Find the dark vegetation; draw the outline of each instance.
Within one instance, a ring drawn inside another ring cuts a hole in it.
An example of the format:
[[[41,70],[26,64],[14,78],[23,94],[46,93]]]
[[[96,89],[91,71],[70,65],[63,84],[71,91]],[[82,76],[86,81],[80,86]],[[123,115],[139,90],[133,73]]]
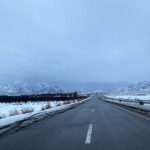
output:
[[[76,93],[78,92],[75,92],[71,93],[64,93],[50,94],[46,94],[34,95],[30,95],[14,96],[0,96],[0,102],[6,102],[4,103],[15,102],[26,102],[31,101],[35,102],[40,101],[59,101],[74,100],[76,99],[77,100],[83,99],[88,97],[90,95],[83,95]]]

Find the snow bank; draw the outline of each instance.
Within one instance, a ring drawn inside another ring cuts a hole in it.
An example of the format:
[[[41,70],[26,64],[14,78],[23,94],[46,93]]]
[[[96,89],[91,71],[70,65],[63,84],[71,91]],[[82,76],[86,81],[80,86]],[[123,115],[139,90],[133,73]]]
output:
[[[53,108],[51,108],[44,110],[41,109],[43,105],[47,103],[48,102],[36,102],[20,103],[10,103],[8,104],[4,103],[0,103],[0,114],[3,115],[4,113],[5,117],[5,118],[0,119],[0,127],[14,123],[18,121],[20,121],[30,117],[34,115],[39,115],[48,113],[53,112],[60,110],[64,110],[68,108],[68,109],[72,107],[73,106],[80,104],[90,99],[91,97],[80,101],[74,100],[75,101],[70,101],[70,104],[64,104],[66,103],[62,101],[60,102],[55,101],[51,102],[50,103],[52,107]],[[10,116],[9,115],[9,111],[11,111],[15,109],[19,111],[20,113],[21,111],[21,109],[25,107],[35,108],[33,109],[36,111],[24,114],[19,113],[18,115]]]
[[[120,99],[129,100],[137,100],[135,99],[142,100],[150,100],[150,95],[112,95],[108,96],[108,97],[116,99]]]
[[[117,100],[105,99],[107,101],[119,104],[131,107],[136,108],[147,111],[150,111],[150,104],[148,104],[140,105],[139,103],[131,102],[121,101]]]
[[[22,109],[26,108],[33,109],[35,110],[33,111],[39,111],[43,108],[42,107],[48,104],[50,104],[52,108],[57,106],[58,105],[63,105],[64,102],[62,101],[56,102],[58,101],[54,101],[50,102],[31,102],[23,103],[25,102],[19,103],[0,103],[0,115],[2,115],[6,117],[10,116],[10,112],[15,111],[13,110],[17,110],[20,115],[22,113]],[[72,104],[72,101],[71,102]]]
[[[107,95],[105,99],[107,101],[123,105],[131,107],[136,108],[147,111],[150,111],[150,95],[117,95],[119,96],[115,95]],[[142,101],[143,103],[143,105],[138,102]]]

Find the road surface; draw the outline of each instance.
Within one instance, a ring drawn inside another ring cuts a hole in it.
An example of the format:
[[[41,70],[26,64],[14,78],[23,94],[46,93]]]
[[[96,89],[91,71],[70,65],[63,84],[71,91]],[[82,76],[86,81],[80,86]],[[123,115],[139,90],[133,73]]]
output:
[[[150,150],[150,121],[147,120],[113,106],[113,105],[100,100],[94,95],[91,100],[73,109],[57,115],[49,117],[46,119],[25,128],[21,130],[10,135],[0,136],[0,150]]]

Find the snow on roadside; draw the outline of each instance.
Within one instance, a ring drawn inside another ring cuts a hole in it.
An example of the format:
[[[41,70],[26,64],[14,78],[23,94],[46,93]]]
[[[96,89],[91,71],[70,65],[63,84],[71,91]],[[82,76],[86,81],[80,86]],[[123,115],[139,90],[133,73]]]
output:
[[[69,104],[68,105],[64,105],[56,107],[51,108],[43,111],[41,110],[30,113],[16,115],[14,116],[9,116],[5,118],[1,119],[0,120],[0,127],[6,125],[13,123],[17,121],[24,120],[22,119],[28,118],[34,115],[38,114],[42,114],[43,112],[43,114],[47,112],[52,112],[57,110],[61,110],[67,108]]]
[[[43,114],[47,112],[53,112],[57,110],[62,110],[68,108],[74,104],[79,104],[84,102],[85,101],[89,100],[91,98],[86,98],[88,99],[85,99],[81,101],[70,101],[70,103],[68,104],[62,101],[56,102],[58,101],[49,102],[51,104],[52,108],[51,108],[44,110],[41,109],[43,105],[44,105],[48,102],[36,102],[22,103],[7,103],[9,104],[4,103],[0,103],[0,115],[5,115],[5,118],[0,119],[0,127],[13,123],[17,121],[19,121],[32,116],[38,114],[42,114],[43,112]],[[10,116],[9,115],[9,111],[16,109],[19,111],[17,112],[21,112],[21,109],[25,107],[35,108],[33,112],[23,114],[19,113],[18,115]]]
[[[148,111],[150,111],[150,104],[146,104],[142,105],[139,104],[134,102],[120,101],[110,99],[106,99],[106,101],[107,101],[119,104],[131,107],[140,109]]]
[[[21,114],[22,113],[22,109],[26,108],[33,109],[35,110],[33,111],[39,111],[43,108],[42,107],[48,104],[50,104],[52,108],[57,106],[58,105],[63,105],[64,102],[62,101],[56,102],[58,101],[53,101],[51,102],[31,102],[23,103],[25,102],[19,103],[0,103],[0,116],[3,115],[6,117],[10,116],[10,113],[15,110],[19,111],[18,112],[18,114]]]
[[[132,100],[137,100],[135,99],[142,100],[150,100],[150,95],[107,95],[107,97],[108,97],[116,99],[122,99],[127,100],[125,99]]]
[[[150,95],[114,95],[110,94],[112,95],[106,95],[107,100],[106,98],[105,100],[107,101],[120,104],[123,105],[125,105],[131,107],[138,108],[143,110],[150,111],[150,102],[149,104],[150,99]],[[144,104],[143,105],[139,104],[139,102],[135,100],[145,101],[144,102]]]

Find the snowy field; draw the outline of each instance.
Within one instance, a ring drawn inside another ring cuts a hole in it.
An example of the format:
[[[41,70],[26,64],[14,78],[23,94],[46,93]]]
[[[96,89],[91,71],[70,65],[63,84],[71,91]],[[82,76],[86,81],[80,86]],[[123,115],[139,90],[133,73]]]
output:
[[[32,112],[37,111],[44,110],[44,107],[46,110],[46,106],[48,109],[48,107],[50,108],[51,107],[52,108],[63,105],[65,103],[62,101],[58,101],[60,102],[54,101],[52,102],[36,102],[20,103],[0,103],[0,117],[2,118],[10,116],[13,116],[13,111],[14,113],[14,115],[22,114],[27,113],[24,110]],[[70,104],[72,102],[71,100]]]
[[[116,99],[120,99],[129,100],[149,100],[150,102],[150,95],[115,95],[111,94],[113,95],[108,95],[108,97]]]
[[[148,95],[133,94],[135,95],[129,95],[121,94],[123,95],[118,94],[120,95],[114,94],[108,94],[110,95],[105,95],[106,99],[104,100],[109,101],[115,103],[116,103],[132,107],[137,108],[148,111],[150,111],[150,95],[146,94]],[[144,102],[141,105],[140,101]]]
[[[37,102],[19,103],[0,103],[0,127],[17,121],[27,118],[33,115],[41,113],[52,112],[56,110],[60,110],[66,108],[71,105],[76,103],[80,103],[80,101],[74,100],[72,101],[61,101],[43,102]]]

